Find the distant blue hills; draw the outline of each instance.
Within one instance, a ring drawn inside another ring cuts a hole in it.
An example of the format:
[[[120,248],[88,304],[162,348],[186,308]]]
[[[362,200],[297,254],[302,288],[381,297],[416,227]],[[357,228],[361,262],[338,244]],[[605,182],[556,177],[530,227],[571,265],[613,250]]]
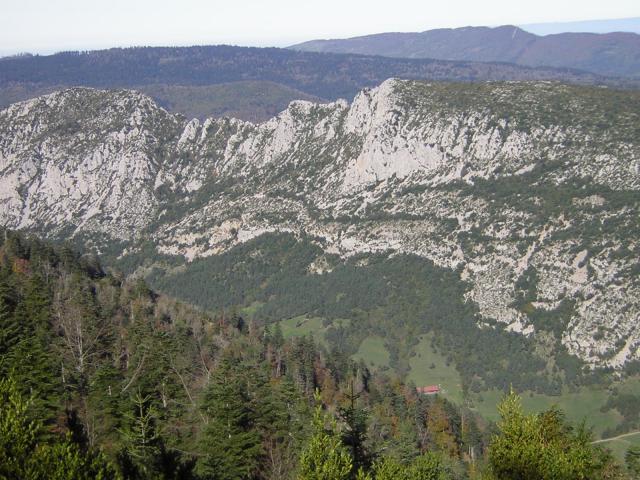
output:
[[[600,20],[579,21],[567,22],[539,23],[520,25],[521,29],[537,35],[545,35],[565,33],[596,33],[627,32],[640,34],[640,16],[631,18]]]

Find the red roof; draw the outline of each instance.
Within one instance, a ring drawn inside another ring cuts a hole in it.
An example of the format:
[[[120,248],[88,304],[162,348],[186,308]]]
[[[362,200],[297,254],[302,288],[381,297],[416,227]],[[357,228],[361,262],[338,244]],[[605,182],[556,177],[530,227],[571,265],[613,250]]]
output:
[[[418,393],[427,394],[432,394],[439,393],[440,391],[440,387],[436,385],[432,385],[428,386],[418,387],[417,388]]]

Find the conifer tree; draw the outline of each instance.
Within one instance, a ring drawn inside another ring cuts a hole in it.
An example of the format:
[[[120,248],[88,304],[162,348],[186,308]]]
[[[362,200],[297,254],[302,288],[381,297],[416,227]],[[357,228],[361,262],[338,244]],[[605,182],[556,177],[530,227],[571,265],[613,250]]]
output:
[[[407,474],[407,479],[416,480],[447,480],[452,477],[438,456],[431,452],[428,452],[417,457],[408,469]]]
[[[346,395],[347,401],[347,405],[338,409],[339,416],[345,424],[345,428],[342,434],[342,442],[350,451],[355,473],[362,469],[367,470],[370,465],[370,455],[365,444],[367,437],[367,414],[363,409],[358,407],[356,402],[360,394],[354,393],[353,380],[350,384],[350,390]]]
[[[49,438],[46,443],[40,440],[43,426],[33,415],[33,400],[25,400],[18,390],[16,383],[12,378],[0,379],[0,479],[20,479],[87,480],[93,479],[106,480],[117,478],[115,471],[100,452],[84,452],[68,438],[64,439]]]
[[[524,414],[520,398],[512,391],[499,406],[501,418],[499,425],[500,434],[493,437],[489,450],[489,462],[491,473],[496,480],[531,479],[552,479],[563,480],[612,478],[623,478],[620,471],[615,467],[611,454],[591,444],[591,435],[583,429],[575,431],[565,423],[561,412],[554,409],[535,415]]]
[[[241,480],[250,478],[255,471],[261,450],[260,439],[255,427],[255,414],[251,407],[251,400],[248,395],[246,383],[237,360],[225,356],[212,378],[203,402],[203,412],[209,422],[204,426],[199,448],[205,456],[198,461],[198,471],[204,478],[219,480]]]
[[[53,351],[54,338],[50,322],[51,304],[49,288],[39,274],[35,273],[26,280],[23,298],[18,303],[14,312],[14,321],[19,329],[15,343],[7,353],[5,358],[10,371],[22,393],[27,396],[34,396],[34,408],[38,417],[47,423],[53,422],[56,410],[59,408],[62,391],[61,365]]]
[[[301,444],[305,435],[303,420],[305,413],[305,405],[292,382],[286,378],[270,379],[268,373],[256,366],[259,372],[254,381],[255,397],[253,401],[255,414],[255,426],[261,437],[263,449],[263,461],[260,466],[266,478],[280,479],[286,477],[295,467]]]
[[[417,434],[413,424],[406,420],[402,420],[398,425],[396,435],[390,440],[389,445],[390,453],[399,459],[403,463],[408,464],[419,455],[420,451],[419,446],[419,442]]]
[[[20,332],[20,327],[15,320],[13,313],[5,297],[0,292],[0,356],[4,356],[9,352],[19,338]],[[2,372],[3,367],[0,363],[0,372]]]
[[[118,462],[125,479],[182,480],[192,478],[193,462],[188,458],[185,462],[177,451],[166,448],[164,441],[158,430],[156,413],[153,407],[149,396],[144,396],[138,391],[132,399],[133,413],[128,416],[129,421],[127,427],[121,431],[123,446],[118,455]]]
[[[381,458],[374,463],[373,468],[373,478],[376,480],[408,480],[407,476],[408,474],[407,467],[392,457],[387,456]]]
[[[161,450],[160,445],[160,439],[156,427],[156,416],[150,404],[150,397],[137,392],[132,400],[133,412],[128,415],[128,426],[121,431],[124,445],[119,455],[119,462],[124,473],[127,478],[149,478],[158,473],[157,465]]]
[[[335,422],[330,422],[329,429],[325,425],[325,420],[319,400],[319,396],[315,395],[317,404],[313,420],[314,432],[300,459],[298,480],[345,480],[350,477],[353,467],[352,460],[347,448],[342,443],[339,435],[335,430]]]
[[[627,468],[629,472],[633,478],[640,478],[640,446],[636,445],[631,445],[627,450],[625,454],[625,461]]]

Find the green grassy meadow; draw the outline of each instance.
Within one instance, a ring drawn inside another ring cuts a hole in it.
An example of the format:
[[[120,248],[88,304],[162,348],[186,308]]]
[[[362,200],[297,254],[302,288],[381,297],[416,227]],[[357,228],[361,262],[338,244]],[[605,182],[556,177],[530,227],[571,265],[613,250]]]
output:
[[[413,355],[410,359],[410,371],[407,379],[414,382],[416,386],[439,385],[443,391],[442,395],[450,400],[460,404],[463,402],[462,385],[461,378],[453,364],[447,365],[446,358],[431,347],[431,337],[429,333],[428,335],[422,335],[418,344],[414,349]]]
[[[635,445],[640,445],[640,433],[636,433],[636,434],[621,438],[605,442],[600,443],[600,445],[604,446],[612,451],[612,452],[619,461],[624,462],[624,457],[627,450],[630,446]]]
[[[431,346],[431,334],[419,336],[419,341],[410,354],[409,363],[410,369],[406,379],[418,386],[437,385],[441,387],[443,396],[459,405],[464,403],[488,420],[497,421],[499,417],[497,407],[504,395],[502,391],[492,390],[471,394],[465,399],[463,394],[461,377],[453,364],[447,364],[446,357]],[[620,424],[624,418],[615,410],[601,411],[610,396],[610,390],[594,387],[584,387],[574,392],[567,390],[561,395],[555,396],[535,394],[531,392],[520,392],[525,410],[532,413],[540,412],[555,406],[564,412],[570,422],[578,424],[584,421],[593,431],[595,438],[600,438],[603,432]],[[390,355],[382,336],[369,336],[363,340],[353,358],[356,362],[362,360],[370,369],[385,370],[390,368]],[[303,315],[281,321],[280,325],[285,338],[312,335],[318,342],[325,343],[325,333],[327,329],[323,318]],[[633,436],[605,443],[620,459],[631,443],[640,443],[640,434]],[[611,388],[617,388],[620,393],[640,394],[640,378],[634,378],[613,384]],[[336,322],[349,322],[349,320],[340,320]]]
[[[294,337],[298,337],[311,335],[315,340],[325,345],[325,334],[328,327],[324,325],[324,319],[320,317],[313,317],[302,315],[281,321],[279,323],[282,330],[283,336],[286,339]],[[332,322],[332,325],[336,325],[341,324],[346,325],[351,321],[347,319],[341,319]]]
[[[354,360],[358,361],[362,360],[369,367],[374,369],[389,368],[390,355],[385,345],[385,341],[382,337],[376,336],[371,336],[363,340],[357,352],[353,356]]]
[[[559,396],[551,396],[521,392],[523,406],[527,412],[540,412],[555,406],[564,412],[568,420],[576,424],[585,421],[587,426],[592,428],[596,437],[600,435],[604,429],[617,425],[623,418],[614,411],[601,412],[600,408],[606,403],[609,393],[605,390],[583,388],[574,393],[567,392]],[[497,407],[503,396],[503,392],[494,390],[483,392],[473,398],[472,407],[486,419],[495,421],[499,418]]]

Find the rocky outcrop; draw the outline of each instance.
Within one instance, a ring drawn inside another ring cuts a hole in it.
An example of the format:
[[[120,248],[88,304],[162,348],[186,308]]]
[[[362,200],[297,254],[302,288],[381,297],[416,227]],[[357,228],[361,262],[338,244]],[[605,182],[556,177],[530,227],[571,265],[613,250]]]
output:
[[[362,91],[350,105],[344,101],[319,105],[299,100],[275,118],[259,125],[232,119],[185,120],[164,111],[145,96],[129,91],[67,90],[14,105],[0,113],[0,223],[55,238],[78,238],[104,253],[122,257],[151,248],[159,255],[183,256],[187,260],[219,253],[266,232],[283,231],[312,235],[325,251],[346,257],[367,252],[414,253],[457,271],[468,284],[467,300],[476,302],[484,318],[501,322],[505,328],[530,335],[554,325],[567,349],[591,364],[618,367],[640,357],[638,257],[640,165],[640,94],[546,83],[436,84],[389,80],[376,89]]]

